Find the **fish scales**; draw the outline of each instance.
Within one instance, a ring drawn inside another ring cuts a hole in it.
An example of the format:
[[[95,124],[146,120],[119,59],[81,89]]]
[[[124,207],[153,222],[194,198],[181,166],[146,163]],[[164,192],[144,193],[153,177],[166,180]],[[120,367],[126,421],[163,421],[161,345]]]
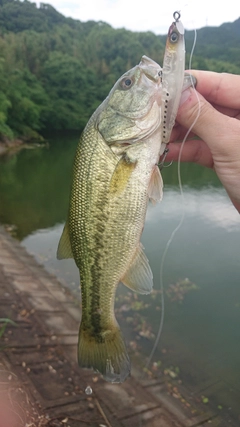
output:
[[[115,335],[120,333],[113,313],[113,307],[116,288],[119,281],[124,274],[127,266],[131,261],[136,250],[136,239],[139,240],[142,232],[142,224],[145,218],[146,208],[146,190],[145,186],[139,187],[134,176],[130,181],[125,180],[123,187],[119,183],[115,187],[111,184],[113,172],[119,163],[119,157],[114,154],[98,133],[97,137],[94,127],[94,121],[91,121],[83,135],[78,149],[74,168],[73,187],[71,194],[70,208],[74,213],[70,229],[73,255],[80,272],[82,299],[82,317],[81,328],[82,334],[87,336],[87,345],[91,348],[89,337],[92,337],[92,343],[105,343],[106,339],[114,342]],[[125,364],[129,366],[129,361],[125,351],[125,346],[123,341],[118,348],[119,354],[123,353],[126,359]],[[135,167],[128,166],[128,177],[134,173]],[[117,370],[112,361],[109,370]],[[98,364],[97,368],[102,371],[107,368]],[[94,359],[90,365],[97,365]],[[81,237],[81,245],[79,245],[79,233]],[[126,194],[129,200],[126,204]],[[84,203],[79,203],[79,200],[84,200]],[[86,260],[82,264],[81,259]]]
[[[74,213],[71,229],[71,239],[73,243],[72,247],[75,261],[80,271],[82,295],[83,299],[83,325],[91,330],[91,327],[103,329],[108,326],[110,314],[112,315],[112,303],[115,290],[112,286],[113,280],[116,284],[124,273],[129,259],[135,246],[136,233],[140,237],[142,230],[141,217],[145,217],[144,200],[146,196],[146,188],[139,191],[137,183],[133,180],[127,185],[122,193],[115,196],[114,191],[108,192],[111,182],[113,172],[117,165],[119,160],[105,143],[99,134],[96,138],[93,121],[87,128],[83,135],[78,149],[74,168],[73,187],[71,194],[70,208]],[[126,192],[129,196],[129,187],[134,196],[130,203],[125,203]],[[102,301],[104,301],[105,313],[99,313]],[[78,238],[80,232],[82,243],[79,247]],[[79,203],[79,200],[84,200],[84,203]],[[75,218],[80,218],[80,221],[75,221]],[[83,257],[85,262],[81,263]],[[89,281],[92,282],[89,288]]]

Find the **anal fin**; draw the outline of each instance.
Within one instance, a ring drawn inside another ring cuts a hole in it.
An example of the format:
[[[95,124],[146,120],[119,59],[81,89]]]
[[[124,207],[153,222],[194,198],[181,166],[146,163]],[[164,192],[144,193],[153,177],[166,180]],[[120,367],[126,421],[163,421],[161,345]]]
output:
[[[132,290],[141,294],[147,294],[151,292],[153,285],[153,277],[152,273],[147,257],[143,251],[143,247],[141,243],[137,249],[130,266],[125,275],[121,280],[123,284],[130,288]]]

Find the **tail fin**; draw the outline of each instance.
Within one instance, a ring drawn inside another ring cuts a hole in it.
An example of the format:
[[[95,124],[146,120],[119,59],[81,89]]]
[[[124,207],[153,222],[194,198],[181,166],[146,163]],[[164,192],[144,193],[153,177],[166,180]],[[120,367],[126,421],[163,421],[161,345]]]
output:
[[[110,332],[108,332],[104,337],[104,333],[101,341],[90,335],[86,331],[82,330],[80,325],[78,351],[78,361],[80,367],[92,368],[96,371],[100,372],[105,380],[114,383],[122,383],[130,373],[130,361],[120,329],[116,327]]]

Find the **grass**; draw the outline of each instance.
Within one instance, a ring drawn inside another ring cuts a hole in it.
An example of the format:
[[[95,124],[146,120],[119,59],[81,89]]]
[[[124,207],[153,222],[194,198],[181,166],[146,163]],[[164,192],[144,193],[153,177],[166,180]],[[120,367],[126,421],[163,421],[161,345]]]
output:
[[[3,336],[8,324],[10,324],[16,326],[17,326],[15,322],[10,319],[6,318],[0,318],[0,340],[2,337]]]

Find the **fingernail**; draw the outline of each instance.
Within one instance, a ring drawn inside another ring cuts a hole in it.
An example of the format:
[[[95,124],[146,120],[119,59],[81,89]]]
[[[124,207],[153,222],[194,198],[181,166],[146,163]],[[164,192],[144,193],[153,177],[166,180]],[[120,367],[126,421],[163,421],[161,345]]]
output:
[[[191,89],[190,88],[183,91],[180,99],[179,107],[180,106],[187,101],[188,97],[189,98],[191,94]]]

